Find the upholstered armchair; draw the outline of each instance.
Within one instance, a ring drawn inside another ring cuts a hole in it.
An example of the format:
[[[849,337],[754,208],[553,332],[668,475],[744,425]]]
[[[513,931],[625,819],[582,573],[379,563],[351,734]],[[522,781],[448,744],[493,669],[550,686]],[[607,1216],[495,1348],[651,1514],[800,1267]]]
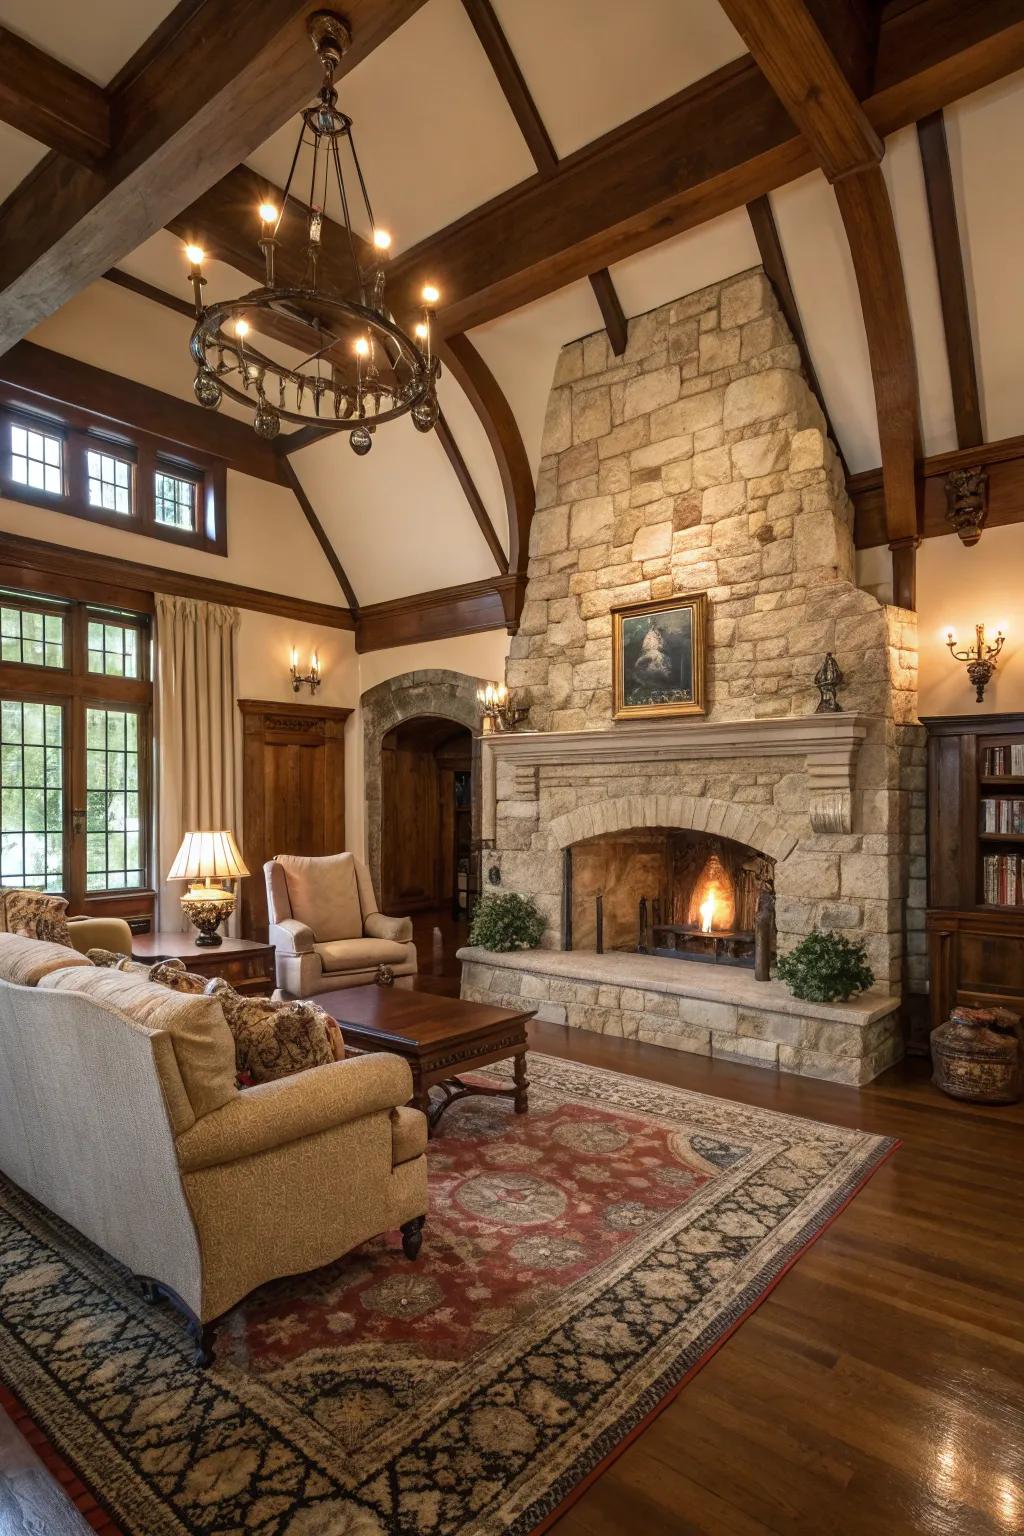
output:
[[[379,912],[368,868],[350,852],[314,857],[279,855],[264,865],[270,926],[269,939],[275,945],[278,987],[284,995],[305,998],[324,992],[373,982],[381,964],[391,967],[399,983],[409,986],[418,968],[410,918],[390,918]]]

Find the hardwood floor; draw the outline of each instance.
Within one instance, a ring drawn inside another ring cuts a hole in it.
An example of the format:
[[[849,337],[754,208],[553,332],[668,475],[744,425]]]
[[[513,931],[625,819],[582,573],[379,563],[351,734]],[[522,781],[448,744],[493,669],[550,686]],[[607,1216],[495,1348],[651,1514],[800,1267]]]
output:
[[[925,1061],[908,1062],[860,1091],[535,1022],[530,1031],[534,1048],[727,1098],[900,1137],[904,1145],[706,1366],[551,1528],[560,1536],[1006,1536],[1024,1529],[1024,1105],[990,1110],[945,1099],[930,1083]],[[40,1469],[31,1479],[32,1506],[17,1505],[19,1452],[0,1437],[0,1536],[71,1530],[65,1497]],[[457,993],[456,948],[465,930],[443,914],[423,914],[415,923],[423,989]]]

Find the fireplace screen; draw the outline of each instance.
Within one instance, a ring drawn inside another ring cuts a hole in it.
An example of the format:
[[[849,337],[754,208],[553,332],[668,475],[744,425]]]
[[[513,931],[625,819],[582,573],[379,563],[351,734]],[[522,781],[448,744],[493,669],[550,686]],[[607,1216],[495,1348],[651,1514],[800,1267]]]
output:
[[[581,842],[565,850],[563,909],[564,945],[565,949],[640,952],[682,959],[754,966],[755,930],[769,920],[775,862],[754,849],[721,836],[671,829],[645,829],[604,835]]]

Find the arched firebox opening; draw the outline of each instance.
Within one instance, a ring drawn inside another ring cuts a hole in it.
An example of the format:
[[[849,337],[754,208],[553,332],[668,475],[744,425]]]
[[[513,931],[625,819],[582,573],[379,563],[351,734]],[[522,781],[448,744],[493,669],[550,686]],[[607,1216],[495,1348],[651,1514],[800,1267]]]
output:
[[[774,942],[773,905],[775,860],[758,850],[724,836],[676,828],[646,828],[600,834],[564,848],[563,948],[575,950],[637,952],[674,958],[754,967],[755,936],[760,926],[763,962],[770,962]]]

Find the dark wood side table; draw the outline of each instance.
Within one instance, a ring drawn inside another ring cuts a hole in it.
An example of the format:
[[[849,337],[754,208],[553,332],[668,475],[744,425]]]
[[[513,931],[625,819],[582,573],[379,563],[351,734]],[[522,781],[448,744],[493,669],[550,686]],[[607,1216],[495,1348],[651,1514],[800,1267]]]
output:
[[[151,964],[163,959],[181,959],[189,971],[208,977],[224,977],[238,992],[270,996],[276,985],[274,946],[268,943],[225,937],[220,947],[199,946],[191,934],[167,932],[133,935],[132,954],[134,959]]]
[[[338,1022],[347,1045],[362,1051],[387,1051],[401,1056],[411,1067],[414,1087],[412,1103],[427,1115],[431,1134],[447,1107],[459,1098],[476,1094],[512,1097],[516,1114],[528,1109],[527,1044],[526,1027],[535,1010],[521,1012],[390,986],[371,984],[319,994],[313,999]],[[465,1083],[455,1074],[512,1057],[514,1065],[514,1086],[506,1089]],[[431,1103],[430,1088],[441,1087],[443,1099]]]

